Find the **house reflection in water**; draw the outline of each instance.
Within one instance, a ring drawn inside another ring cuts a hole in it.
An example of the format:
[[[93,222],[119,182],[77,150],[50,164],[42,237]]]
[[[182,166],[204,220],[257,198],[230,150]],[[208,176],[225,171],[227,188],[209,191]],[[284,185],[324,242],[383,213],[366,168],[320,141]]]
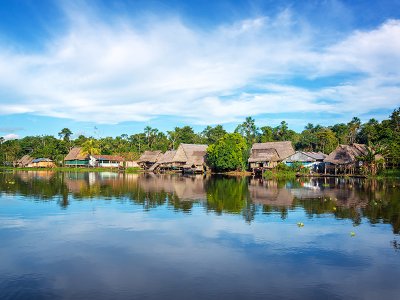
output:
[[[197,175],[185,176],[174,174],[129,174],[114,172],[65,172],[43,171],[0,172],[0,193],[30,196],[34,201],[57,201],[62,208],[67,208],[72,200],[80,200],[92,199],[125,201],[140,205],[147,210],[160,206],[166,206],[171,209],[190,213],[195,205],[208,211],[218,214],[228,213],[242,215],[247,222],[251,222],[259,214],[279,213],[283,219],[293,210],[303,209],[309,218],[323,214],[331,214],[337,218],[351,219],[356,224],[360,223],[365,216],[372,223],[382,222],[392,224],[395,233],[400,232],[400,181],[358,179],[354,178],[329,178],[301,179],[285,182],[239,177],[209,176]]]

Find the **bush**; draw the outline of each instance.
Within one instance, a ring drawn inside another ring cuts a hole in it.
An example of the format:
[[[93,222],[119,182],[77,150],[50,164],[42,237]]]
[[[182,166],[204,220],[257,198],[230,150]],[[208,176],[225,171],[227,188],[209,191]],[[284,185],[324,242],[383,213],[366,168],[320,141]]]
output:
[[[207,150],[207,157],[208,163],[213,170],[220,171],[226,171],[241,170],[245,169],[246,163],[247,147],[246,143],[244,139],[240,134],[236,133],[226,134],[221,138],[213,145],[209,146]]]

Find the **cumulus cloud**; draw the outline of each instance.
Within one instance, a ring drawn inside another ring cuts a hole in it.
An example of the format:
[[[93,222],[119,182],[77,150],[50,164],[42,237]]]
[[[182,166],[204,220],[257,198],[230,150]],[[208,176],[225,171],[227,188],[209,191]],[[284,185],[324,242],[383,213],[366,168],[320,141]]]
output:
[[[70,21],[66,31],[48,41],[40,53],[20,53],[0,44],[0,92],[1,114],[27,113],[101,123],[117,123],[125,121],[147,121],[160,116],[173,116],[199,124],[222,123],[236,121],[248,115],[312,111],[359,115],[377,109],[391,109],[400,104],[400,20],[391,20],[372,30],[353,32],[343,39],[321,48],[315,48],[319,38],[309,30],[310,26],[299,21],[288,9],[276,16],[241,20],[235,23],[206,29],[195,28],[187,25],[178,18],[158,20],[150,19],[139,26],[127,19],[120,19],[112,23],[107,23],[84,12],[68,11]],[[334,85],[326,85],[312,89],[296,82],[296,78],[312,81],[332,77],[347,78]]]

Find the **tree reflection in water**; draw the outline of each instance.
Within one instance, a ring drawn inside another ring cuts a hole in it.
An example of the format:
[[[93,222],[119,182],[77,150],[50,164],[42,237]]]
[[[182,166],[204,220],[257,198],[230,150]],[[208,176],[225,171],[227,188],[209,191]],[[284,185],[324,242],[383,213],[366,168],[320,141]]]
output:
[[[165,205],[176,211],[191,213],[194,205],[202,206],[209,212],[235,214],[241,215],[246,222],[251,222],[260,214],[280,214],[281,218],[286,218],[291,211],[301,206],[309,218],[325,214],[330,214],[339,219],[351,219],[356,227],[366,217],[371,224],[380,223],[388,223],[392,225],[394,233],[400,233],[400,181],[390,180],[331,178],[307,179],[292,181],[274,181],[241,177],[207,176],[199,175],[193,176],[141,174],[130,174],[107,172],[98,173],[88,172],[17,171],[0,173],[0,193],[28,196],[35,201],[57,201],[61,208],[67,209],[72,201],[84,201],[88,199],[96,199],[126,201],[142,206],[145,211]],[[397,240],[392,247],[399,249]]]

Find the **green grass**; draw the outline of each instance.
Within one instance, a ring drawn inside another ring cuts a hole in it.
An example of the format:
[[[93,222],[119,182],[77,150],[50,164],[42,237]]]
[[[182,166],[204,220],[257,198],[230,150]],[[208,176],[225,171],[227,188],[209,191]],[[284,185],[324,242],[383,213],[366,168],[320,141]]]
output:
[[[142,171],[142,169],[138,168],[128,168],[125,170],[120,170],[116,168],[99,168],[77,167],[67,167],[45,168],[21,168],[5,167],[1,167],[2,170],[6,170],[27,171],[55,171],[76,172],[115,172],[124,171],[127,173],[137,173]]]
[[[125,173],[138,173],[143,171],[143,169],[139,167],[129,167],[125,169]]]
[[[293,171],[288,171],[272,170],[268,170],[263,173],[263,177],[267,179],[284,180],[288,180],[295,179],[296,177],[297,172]]]

